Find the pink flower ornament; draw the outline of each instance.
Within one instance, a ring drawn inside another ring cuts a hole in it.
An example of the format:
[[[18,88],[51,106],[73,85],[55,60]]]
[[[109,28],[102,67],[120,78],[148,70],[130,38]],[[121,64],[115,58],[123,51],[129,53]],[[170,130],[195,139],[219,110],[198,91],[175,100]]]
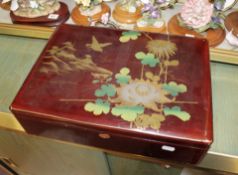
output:
[[[211,20],[212,14],[213,16],[213,4],[212,4],[207,0],[189,0],[185,2],[185,3],[180,14],[181,18],[183,21],[183,23],[189,27],[196,29],[207,25]]]

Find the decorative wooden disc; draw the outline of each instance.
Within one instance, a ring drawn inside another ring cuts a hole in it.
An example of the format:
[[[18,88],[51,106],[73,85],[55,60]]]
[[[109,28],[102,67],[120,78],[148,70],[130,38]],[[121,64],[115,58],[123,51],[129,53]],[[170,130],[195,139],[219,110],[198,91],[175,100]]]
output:
[[[102,9],[101,12],[96,14],[92,16],[89,17],[92,19],[89,20],[88,16],[83,15],[80,13],[79,6],[74,7],[73,11],[72,9],[71,17],[73,21],[77,24],[85,26],[89,26],[90,25],[90,21],[90,20],[95,21],[96,22],[100,21],[102,15],[106,13],[110,13],[110,9],[109,6],[104,3],[102,3],[101,6]]]
[[[214,29],[208,29],[204,35],[201,34],[196,32],[197,31],[190,30],[186,28],[179,25],[179,22],[177,18],[177,15],[175,15],[169,20],[168,25],[168,30],[170,34],[183,35],[192,35],[199,38],[206,38],[209,42],[209,46],[213,47],[218,45],[223,42],[223,41],[225,38],[225,32],[222,28]]]
[[[139,27],[136,25],[134,29],[140,31],[150,32],[155,33],[166,33],[166,27],[164,22],[163,26],[159,27],[149,26],[143,27]]]
[[[137,11],[133,13],[123,10],[122,7],[118,4],[117,4],[114,10],[112,15],[115,20],[121,23],[131,24],[136,23],[137,20],[142,16],[141,11],[141,7],[140,7],[135,10]]]
[[[56,19],[50,19],[49,17],[50,15],[38,17],[34,18],[30,18],[17,16],[11,11],[10,13],[10,17],[11,17],[13,23],[20,24],[32,25],[49,26],[57,26],[65,22],[69,17],[70,16],[68,8],[66,4],[61,2],[60,3],[60,9],[52,14],[51,15],[58,15],[58,18]]]
[[[10,1],[6,3],[0,3],[0,6],[2,9],[10,11],[11,1]]]
[[[238,34],[238,11],[234,12],[233,12],[227,15],[224,22],[225,26],[229,32],[230,31],[232,30],[232,33],[237,36]]]

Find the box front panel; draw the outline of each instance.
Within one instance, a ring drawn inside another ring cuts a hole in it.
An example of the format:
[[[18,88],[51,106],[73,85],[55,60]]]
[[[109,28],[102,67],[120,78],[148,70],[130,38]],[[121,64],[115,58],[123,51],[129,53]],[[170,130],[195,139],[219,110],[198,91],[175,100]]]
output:
[[[206,153],[207,149],[202,149],[194,147],[187,147],[183,145],[179,145],[153,140],[147,140],[129,136],[112,133],[107,130],[102,130],[89,128],[82,126],[66,123],[58,121],[59,122],[44,119],[38,120],[33,119],[26,115],[17,113],[16,115],[18,119],[23,125],[27,132],[35,135],[47,137],[64,141],[76,143],[85,145],[91,147],[96,147],[105,151],[113,151],[138,155],[142,155],[148,157],[157,158],[168,161],[172,161],[182,163],[197,163]]]

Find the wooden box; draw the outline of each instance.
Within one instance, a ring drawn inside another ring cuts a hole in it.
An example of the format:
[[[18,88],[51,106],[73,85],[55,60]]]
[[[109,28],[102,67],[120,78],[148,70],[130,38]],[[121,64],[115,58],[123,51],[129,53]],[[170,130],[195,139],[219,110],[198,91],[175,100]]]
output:
[[[185,163],[197,163],[208,150],[213,138],[212,127],[211,82],[210,78],[208,42],[204,39],[198,39],[149,33],[141,33],[134,31],[126,31],[97,28],[91,28],[68,25],[62,25],[55,32],[37,61],[16,97],[11,106],[12,111],[28,133],[82,144],[107,150],[135,154]]]

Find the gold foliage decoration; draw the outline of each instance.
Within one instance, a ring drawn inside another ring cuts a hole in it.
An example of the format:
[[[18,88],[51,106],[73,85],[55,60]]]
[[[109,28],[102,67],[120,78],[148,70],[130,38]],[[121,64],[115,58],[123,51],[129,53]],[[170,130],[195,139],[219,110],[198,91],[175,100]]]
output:
[[[170,41],[164,40],[151,40],[147,43],[146,47],[150,53],[152,53],[156,55],[157,57],[162,58],[167,58],[167,59],[172,56],[175,55],[176,51],[177,51],[177,47],[176,44]]]
[[[151,128],[157,130],[159,130],[161,125],[161,122],[165,121],[165,119],[164,115],[155,113],[154,113],[150,115],[146,114],[143,114],[137,117],[134,123],[137,126],[135,127],[142,128]]]
[[[54,46],[48,51],[48,55],[44,57],[44,60],[42,64],[43,64],[40,70],[40,72],[45,73],[54,73],[59,75],[67,73],[74,71],[80,71],[89,72],[92,76],[96,76],[97,78],[101,78],[105,79],[113,74],[112,73],[111,71],[101,67],[97,66],[97,65],[93,60],[91,55],[86,55],[80,58],[75,55],[76,48],[75,50],[75,48],[71,42],[66,42],[62,44],[62,47]]]

